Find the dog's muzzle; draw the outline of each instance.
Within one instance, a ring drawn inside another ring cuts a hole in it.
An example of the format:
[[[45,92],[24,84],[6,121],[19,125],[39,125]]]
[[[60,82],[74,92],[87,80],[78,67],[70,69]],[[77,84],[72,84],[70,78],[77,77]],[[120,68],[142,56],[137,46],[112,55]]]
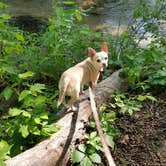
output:
[[[104,69],[107,67],[107,64],[104,63],[102,64]]]

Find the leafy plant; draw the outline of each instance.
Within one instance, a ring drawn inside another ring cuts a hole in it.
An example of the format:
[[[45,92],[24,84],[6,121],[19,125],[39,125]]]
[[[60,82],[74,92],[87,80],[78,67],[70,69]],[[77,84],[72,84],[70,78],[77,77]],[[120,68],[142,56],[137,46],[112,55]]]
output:
[[[166,84],[166,69],[164,66],[163,68],[158,70],[156,73],[149,77],[148,82],[152,85],[165,86]]]
[[[79,22],[83,13],[77,9],[72,5],[69,9],[65,10],[62,6],[56,6],[52,17],[50,17],[48,23],[48,27],[44,33],[39,36],[32,34],[25,37],[28,41],[28,49],[24,49],[23,53],[19,56],[17,61],[19,64],[19,68],[24,68],[24,70],[33,72],[36,74],[36,78],[44,78],[45,81],[49,77],[55,81],[59,80],[60,74],[66,69],[75,64],[83,59],[87,56],[87,47],[95,45],[100,45],[98,41],[92,43],[93,39],[98,39],[102,36],[98,33],[91,32],[88,26],[83,25],[76,23]]]
[[[98,153],[99,151],[103,151],[102,150],[100,139],[97,135],[97,132],[93,132],[89,134],[86,134],[85,137],[87,139],[86,144],[81,144],[79,145],[77,150],[74,150],[71,156],[71,158],[74,164],[75,163],[80,163],[81,166],[91,166],[93,162],[94,163],[99,163],[97,164],[101,163],[101,159],[99,154]]]
[[[10,147],[6,141],[2,140],[0,142],[0,164],[1,166],[5,166],[6,164],[4,162],[5,160],[9,158],[8,154],[9,156]]]
[[[101,141],[96,131],[92,131],[95,130],[96,130],[96,125],[94,121],[92,121],[90,122],[91,130],[90,134],[85,134],[85,139],[84,144],[80,144],[76,150],[74,150],[71,156],[73,163],[80,163],[80,165],[84,166],[88,165],[90,166],[96,163],[97,164],[101,163],[101,154],[103,154],[103,150],[102,148]],[[109,113],[104,113],[100,116],[100,120],[106,139],[108,146],[112,148],[113,149],[115,145],[113,138],[119,135],[119,131],[114,127],[112,123],[113,123],[116,118],[116,117],[115,113],[110,111]],[[104,106],[102,106],[99,108],[103,110],[101,111],[105,111],[108,108]]]
[[[119,112],[123,114],[129,113],[127,114],[131,115],[136,111],[140,111],[140,110],[142,107],[142,101],[149,99],[150,100],[155,101],[156,99],[152,96],[149,94],[147,94],[143,95],[143,94],[131,96],[129,97],[123,93],[116,93],[118,94],[111,95],[111,97],[114,101],[114,103],[110,103],[111,107],[114,108],[119,108]]]
[[[51,123],[51,119],[49,119],[49,113],[47,110],[47,105],[48,105],[50,101],[47,97],[43,95],[43,90],[45,89],[45,85],[37,83],[33,85],[30,85],[28,89],[23,90],[19,95],[18,99],[19,101],[19,108],[10,108],[9,110],[9,114],[5,116],[2,117],[2,125],[0,126],[0,130],[2,131],[0,136],[3,138],[8,139],[8,141],[12,146],[11,151],[11,155],[14,155],[21,151],[25,149],[28,144],[33,144],[37,141],[36,140],[41,138],[42,137],[47,137],[56,132],[60,128],[56,125]],[[27,144],[25,147],[25,143]]]

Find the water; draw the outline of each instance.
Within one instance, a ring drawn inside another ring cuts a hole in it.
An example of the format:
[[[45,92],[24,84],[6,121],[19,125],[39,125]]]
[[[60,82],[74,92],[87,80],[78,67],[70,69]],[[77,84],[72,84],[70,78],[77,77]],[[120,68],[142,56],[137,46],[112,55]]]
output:
[[[100,30],[105,29],[103,30],[107,33],[110,33],[114,35],[120,34],[125,31],[127,30],[128,24],[130,24],[132,20],[132,10],[135,4],[135,1],[129,1],[127,2],[123,0],[115,1],[106,0],[103,6],[100,10],[100,12],[96,15],[91,15],[86,18],[85,17],[85,22],[89,24],[92,29],[96,30]]]
[[[8,7],[7,12],[11,14],[13,16],[29,16],[38,18],[42,18],[43,19],[48,18],[49,14],[50,16],[53,11],[52,6],[52,0],[0,0],[3,2],[8,5]]]
[[[115,35],[120,34],[125,31],[126,31],[130,24],[131,26],[132,24],[132,11],[136,4],[137,0],[105,0],[102,6],[98,7],[98,8],[93,10],[93,14],[91,14],[88,16],[84,18],[83,23],[85,23],[89,25],[93,30],[101,31],[105,33],[109,33]],[[28,19],[28,21],[32,18],[36,18],[39,20],[46,20],[53,12],[52,5],[53,7],[52,0],[0,0],[5,3],[9,6],[7,10],[11,15],[19,18],[19,23],[20,21],[20,15],[21,17],[21,21],[24,22]],[[161,29],[162,33],[166,33],[166,21],[162,19]],[[150,0],[152,4],[156,1],[154,0]],[[24,28],[25,27],[30,24],[25,23]],[[34,19],[34,25],[36,20],[37,19]],[[33,22],[29,23],[33,25]],[[30,18],[29,20],[28,18],[29,16]]]
[[[126,2],[122,0],[120,0],[113,2],[109,0],[105,1],[105,2],[103,6],[98,8],[98,14],[92,14],[87,17],[84,18],[83,22],[87,24],[94,30],[99,30],[103,29],[107,32],[114,34],[120,33],[124,31],[127,27],[126,23],[130,20],[131,16],[131,12],[132,6],[134,1],[132,0],[126,6]],[[53,11],[52,6],[52,1],[50,0],[2,0],[2,2],[4,2],[9,6],[7,10],[7,12],[11,14],[12,16],[24,18],[23,17],[24,15],[26,20],[28,16],[41,19],[47,19],[49,15],[50,16]]]

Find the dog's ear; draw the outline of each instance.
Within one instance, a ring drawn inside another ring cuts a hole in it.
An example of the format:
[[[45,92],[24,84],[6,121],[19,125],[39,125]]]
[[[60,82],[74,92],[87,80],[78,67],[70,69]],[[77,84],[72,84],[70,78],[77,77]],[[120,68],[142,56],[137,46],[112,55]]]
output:
[[[104,52],[108,53],[108,47],[106,43],[105,42],[102,44],[101,51],[105,51]]]
[[[92,48],[89,47],[88,49],[88,53],[92,58],[96,53],[96,51]]]

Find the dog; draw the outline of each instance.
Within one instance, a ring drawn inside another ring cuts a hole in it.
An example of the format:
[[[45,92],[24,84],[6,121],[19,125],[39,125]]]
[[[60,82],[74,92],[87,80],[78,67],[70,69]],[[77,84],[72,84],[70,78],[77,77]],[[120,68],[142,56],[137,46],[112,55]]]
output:
[[[74,106],[75,101],[78,99],[80,94],[83,93],[83,87],[89,80],[91,88],[94,88],[96,85],[99,78],[100,74],[108,65],[108,47],[106,43],[103,43],[101,47],[101,51],[100,52],[96,52],[93,48],[88,48],[88,52],[89,56],[88,58],[65,71],[61,76],[60,80],[59,81],[59,98],[57,103],[57,107],[59,107],[62,103],[66,108],[67,106],[65,102],[65,96],[67,96],[71,97],[70,101],[70,105],[68,111],[70,110],[74,111],[77,109]]]

